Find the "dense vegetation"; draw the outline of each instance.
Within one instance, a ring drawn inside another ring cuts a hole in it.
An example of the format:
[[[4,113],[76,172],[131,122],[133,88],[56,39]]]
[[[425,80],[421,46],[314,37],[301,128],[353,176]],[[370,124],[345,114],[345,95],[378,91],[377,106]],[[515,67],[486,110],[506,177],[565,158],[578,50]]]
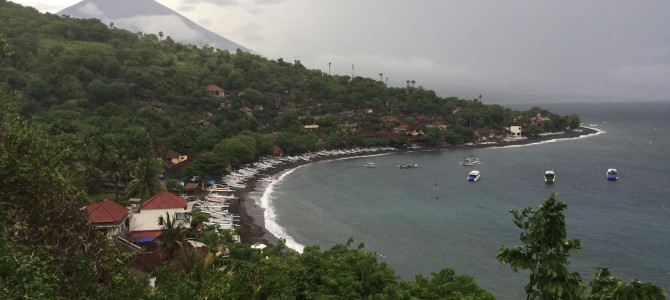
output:
[[[147,197],[163,187],[156,179],[164,164],[156,158],[169,148],[187,154],[200,153],[191,171],[214,177],[224,172],[225,163],[246,163],[272,153],[276,144],[289,154],[325,148],[373,145],[404,145],[408,138],[389,135],[363,137],[338,126],[344,124],[375,128],[376,132],[389,134],[398,123],[419,124],[421,119],[446,123],[448,131],[426,130],[424,143],[461,143],[474,141],[473,129],[486,127],[503,133],[503,126],[528,121],[538,113],[550,120],[529,128],[530,134],[574,128],[580,123],[577,115],[562,117],[538,108],[519,113],[498,105],[484,105],[480,99],[443,98],[420,86],[386,87],[382,82],[362,77],[332,76],[303,67],[299,61],[270,60],[253,54],[179,44],[160,33],[132,33],[97,21],[55,16],[0,0],[0,235],[0,298],[7,299],[108,299],[170,298],[263,299],[269,298],[494,299],[491,293],[478,287],[472,278],[445,269],[428,278],[417,276],[416,281],[400,282],[391,268],[377,261],[375,255],[349,243],[323,251],[317,247],[307,247],[301,256],[279,245],[260,253],[247,245],[230,243],[229,236],[207,230],[199,235],[166,227],[159,247],[172,259],[156,271],[157,288],[149,289],[147,275],[128,267],[132,256],[121,252],[91,229],[82,208],[106,186],[122,201],[130,196]],[[611,278],[607,270],[600,270],[594,290],[611,290],[620,287],[636,292],[636,284],[625,285]],[[528,293],[544,300],[544,286],[531,277]],[[207,94],[204,88],[212,83],[226,89],[225,99]],[[203,242],[212,250],[204,253],[187,246],[186,237]],[[323,137],[302,130],[306,124],[318,124]],[[513,256],[500,260],[520,269],[531,265],[527,262],[513,262]],[[393,116],[398,120],[384,125],[378,121],[382,116]],[[374,113],[357,114],[361,108],[370,108]],[[240,109],[263,106],[248,114]],[[654,286],[639,285],[648,291],[657,292]],[[535,227],[531,221],[523,230]]]

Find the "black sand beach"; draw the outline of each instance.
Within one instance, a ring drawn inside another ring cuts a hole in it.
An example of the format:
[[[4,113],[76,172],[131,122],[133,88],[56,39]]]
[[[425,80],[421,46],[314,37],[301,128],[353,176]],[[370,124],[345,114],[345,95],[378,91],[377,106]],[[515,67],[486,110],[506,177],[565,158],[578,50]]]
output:
[[[247,181],[247,188],[235,193],[239,200],[232,200],[230,208],[231,212],[240,215],[240,224],[243,229],[240,235],[242,242],[249,243],[254,243],[259,242],[268,245],[275,245],[278,241],[277,237],[268,232],[265,227],[264,216],[264,209],[256,205],[253,200],[248,196],[249,192],[254,191],[258,185],[257,179],[266,176],[273,176],[302,165],[314,162],[365,155],[365,153],[359,153],[355,154],[347,154],[331,156],[322,156],[316,157],[308,161],[301,160],[294,162],[286,162],[275,167],[263,171],[253,178]],[[568,139],[597,133],[597,130],[589,128],[579,128],[582,130],[559,134],[540,136],[533,138],[504,142],[498,142],[494,144],[480,144],[453,146],[451,145],[432,147],[424,147],[420,149],[404,149],[374,152],[374,154],[391,153],[398,153],[414,151],[462,150],[495,147],[502,147],[514,145],[521,145],[532,144],[555,139]]]

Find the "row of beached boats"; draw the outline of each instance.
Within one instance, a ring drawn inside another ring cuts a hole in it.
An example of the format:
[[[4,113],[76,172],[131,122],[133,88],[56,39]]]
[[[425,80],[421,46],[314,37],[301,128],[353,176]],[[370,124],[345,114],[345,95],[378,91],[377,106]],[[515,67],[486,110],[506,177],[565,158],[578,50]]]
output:
[[[269,182],[277,180],[277,176],[272,176],[266,175],[260,178],[256,178],[265,171],[269,169],[275,168],[285,163],[306,161],[310,161],[314,158],[322,156],[351,155],[370,153],[395,150],[395,148],[385,147],[371,147],[367,148],[357,148],[342,150],[325,150],[316,152],[312,152],[296,156],[271,157],[264,158],[256,162],[235,170],[231,170],[229,174],[217,181],[213,181],[206,190],[208,193],[204,198],[195,202],[193,206],[209,216],[209,221],[204,224],[214,226],[220,229],[232,229],[239,221],[239,216],[229,212],[228,209],[232,200],[241,200],[233,194],[240,190],[246,189],[248,186],[247,182],[253,179],[258,181]]]

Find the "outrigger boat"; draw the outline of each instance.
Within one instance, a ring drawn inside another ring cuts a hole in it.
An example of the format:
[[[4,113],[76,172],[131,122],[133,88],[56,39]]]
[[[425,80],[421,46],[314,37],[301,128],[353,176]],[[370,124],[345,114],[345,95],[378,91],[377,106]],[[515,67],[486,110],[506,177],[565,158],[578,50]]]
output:
[[[554,171],[549,170],[545,172],[544,179],[546,183],[553,183],[556,179]]]
[[[467,178],[467,182],[468,181],[474,182],[479,180],[480,178],[480,172],[476,170],[474,170],[470,172]]]
[[[481,164],[481,162],[479,158],[473,156],[469,156],[469,157],[462,161],[461,164],[461,165],[466,166],[472,166]]]
[[[373,162],[367,162],[363,165],[366,167],[371,168],[375,168],[376,166],[377,165]]]
[[[399,168],[403,169],[412,168],[418,168],[418,164],[414,163],[415,164],[410,163],[410,164],[399,165],[398,164]]]
[[[618,179],[618,172],[617,170],[613,168],[609,168],[607,171],[607,180],[613,181]]]

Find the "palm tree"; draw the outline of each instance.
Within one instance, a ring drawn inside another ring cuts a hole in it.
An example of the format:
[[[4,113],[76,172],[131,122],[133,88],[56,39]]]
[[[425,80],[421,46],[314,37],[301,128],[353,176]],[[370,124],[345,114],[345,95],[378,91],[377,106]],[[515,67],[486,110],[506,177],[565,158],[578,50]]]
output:
[[[412,86],[413,88],[416,82],[415,80],[411,80]]]
[[[159,178],[165,167],[164,163],[160,159],[152,158],[139,158],[136,162],[132,169],[131,174],[133,179],[129,184],[127,190],[127,195],[130,197],[147,198],[165,189]]]
[[[125,157],[117,157],[117,159],[111,161],[107,166],[106,171],[102,174],[108,181],[114,185],[115,198],[118,198],[119,194],[119,188],[122,182],[127,182],[125,179],[128,173],[129,165]]]
[[[159,249],[163,251],[166,255],[168,259],[172,258],[176,250],[181,246],[185,239],[185,229],[181,225],[181,223],[177,222],[172,218],[171,218],[169,213],[166,212],[165,217],[160,216],[163,226],[161,230],[161,234],[157,244],[158,244]]]

